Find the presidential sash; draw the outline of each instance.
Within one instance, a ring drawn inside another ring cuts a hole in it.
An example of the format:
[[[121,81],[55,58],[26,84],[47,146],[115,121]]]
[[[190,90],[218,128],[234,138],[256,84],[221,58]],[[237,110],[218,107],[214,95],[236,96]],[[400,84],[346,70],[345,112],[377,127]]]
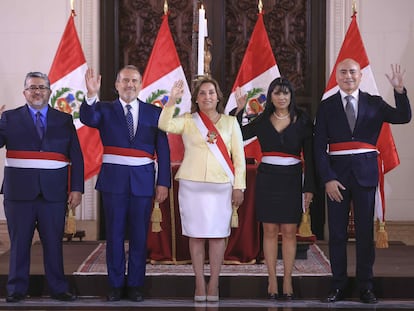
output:
[[[59,169],[70,165],[70,160],[63,154],[55,152],[31,151],[11,150],[7,150],[6,154],[5,165],[7,167],[22,168],[45,169]]]
[[[351,142],[345,142],[329,144],[329,155],[344,155],[357,154],[371,152],[375,151],[378,152],[378,151],[377,147],[368,143],[353,141]]]
[[[235,183],[234,182],[234,166],[228,152],[224,142],[219,132],[215,127],[213,123],[202,111],[193,113],[193,119],[202,136],[205,137],[205,141],[208,147],[220,164],[230,179],[231,184]]]
[[[280,152],[263,152],[262,155],[261,162],[263,163],[275,165],[293,165],[297,164],[301,162],[301,157],[296,155]]]
[[[145,165],[154,162],[154,156],[148,152],[136,149],[110,146],[104,146],[102,161],[103,163],[123,165],[136,166]]]

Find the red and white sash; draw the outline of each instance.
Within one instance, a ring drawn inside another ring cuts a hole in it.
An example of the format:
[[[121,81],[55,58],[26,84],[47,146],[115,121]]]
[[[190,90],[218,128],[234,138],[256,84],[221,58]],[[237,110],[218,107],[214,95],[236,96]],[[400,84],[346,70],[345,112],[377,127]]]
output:
[[[25,151],[7,150],[6,154],[5,165],[6,167],[23,168],[46,169],[59,169],[70,165],[70,160],[64,155],[60,153],[52,152],[30,151]]]
[[[329,144],[329,152],[328,150],[329,155],[344,155],[357,154],[371,152],[375,151],[378,152],[378,151],[377,147],[368,143],[360,142],[352,141],[354,142],[345,142]]]
[[[293,165],[297,164],[301,162],[301,158],[299,156],[280,152],[263,152],[262,155],[261,162],[263,163],[275,165]]]
[[[234,182],[234,167],[224,142],[219,132],[211,121],[204,113],[200,112],[194,112],[193,117],[194,121],[202,136],[205,137],[205,141],[210,150],[216,158],[230,179],[231,184],[235,183]]]
[[[145,151],[130,148],[126,148],[110,146],[104,146],[102,161],[103,163],[123,165],[133,166],[137,166],[144,165],[154,162],[155,157],[151,154]]]

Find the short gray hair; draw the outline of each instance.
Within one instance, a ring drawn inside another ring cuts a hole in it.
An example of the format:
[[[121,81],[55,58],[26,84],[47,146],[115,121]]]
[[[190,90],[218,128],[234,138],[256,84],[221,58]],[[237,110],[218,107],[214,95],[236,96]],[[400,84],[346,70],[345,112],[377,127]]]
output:
[[[137,66],[133,65],[125,65],[124,67],[119,70],[116,77],[116,81],[119,81],[120,77],[120,73],[124,70],[132,70],[137,72],[141,78],[142,81],[142,76],[140,71]]]
[[[39,78],[43,79],[46,83],[46,85],[49,89],[50,87],[50,83],[49,79],[47,75],[41,72],[31,72],[27,73],[27,74],[25,78],[24,85],[25,88],[27,85],[27,80],[31,78]]]

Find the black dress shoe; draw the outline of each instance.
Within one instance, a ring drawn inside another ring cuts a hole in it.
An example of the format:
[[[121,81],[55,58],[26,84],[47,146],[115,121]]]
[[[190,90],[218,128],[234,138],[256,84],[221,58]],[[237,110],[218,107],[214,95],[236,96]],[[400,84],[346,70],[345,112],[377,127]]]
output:
[[[6,302],[11,303],[16,303],[21,301],[24,300],[25,296],[26,295],[18,294],[11,294],[6,297]]]
[[[339,289],[333,289],[335,290],[331,290],[326,298],[323,300],[322,301],[327,303],[331,303],[339,301],[344,299],[344,294],[343,290]]]
[[[107,301],[120,301],[121,299],[121,288],[111,288],[107,296]]]
[[[143,301],[143,295],[139,288],[137,287],[128,287],[128,299],[135,302],[139,302]]]
[[[276,300],[279,299],[279,294],[277,293],[268,293],[268,299],[272,300]]]
[[[361,302],[369,304],[376,304],[378,301],[375,295],[370,289],[367,289],[360,292],[360,298]]]
[[[77,299],[77,297],[71,293],[69,292],[62,292],[64,293],[60,293],[52,295],[51,298],[56,300],[63,301],[73,301]]]

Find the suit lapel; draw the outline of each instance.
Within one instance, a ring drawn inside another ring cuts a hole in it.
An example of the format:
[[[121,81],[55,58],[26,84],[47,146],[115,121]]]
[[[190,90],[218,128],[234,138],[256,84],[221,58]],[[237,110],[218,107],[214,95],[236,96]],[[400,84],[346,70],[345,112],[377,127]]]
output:
[[[23,122],[22,126],[26,127],[33,137],[37,139],[38,140],[40,140],[40,138],[38,134],[37,133],[35,126],[34,121],[27,105],[27,103],[25,109],[21,109],[20,111]]]
[[[339,118],[341,119],[340,122],[341,122],[351,131],[346,114],[344,106],[342,100],[341,94],[339,91],[336,93],[336,97],[333,102],[334,102],[336,106],[335,109],[341,117]]]
[[[114,110],[116,115],[119,120],[120,123],[124,129],[124,135],[127,137],[129,137],[129,133],[126,119],[123,106],[122,105],[118,98],[114,103]]]
[[[367,106],[367,99],[364,93],[360,91],[359,91],[358,110],[357,117],[355,125],[355,129],[357,129],[360,123],[363,122],[364,119],[367,112],[366,110]]]

